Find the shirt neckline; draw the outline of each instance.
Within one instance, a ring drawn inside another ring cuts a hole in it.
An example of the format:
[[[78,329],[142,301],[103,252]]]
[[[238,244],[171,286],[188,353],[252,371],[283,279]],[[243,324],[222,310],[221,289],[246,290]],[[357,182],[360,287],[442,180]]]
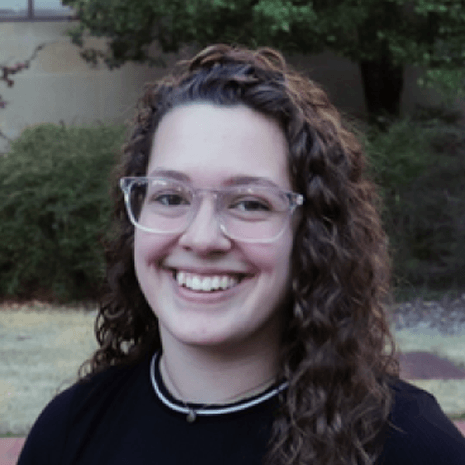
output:
[[[160,352],[156,352],[153,356],[150,365],[150,376],[153,388],[160,401],[167,407],[179,413],[188,414],[194,411],[197,416],[214,416],[234,413],[248,409],[265,402],[278,394],[287,388],[288,384],[286,381],[275,384],[269,387],[263,392],[230,404],[210,404],[184,403],[172,396],[163,382],[159,366]]]

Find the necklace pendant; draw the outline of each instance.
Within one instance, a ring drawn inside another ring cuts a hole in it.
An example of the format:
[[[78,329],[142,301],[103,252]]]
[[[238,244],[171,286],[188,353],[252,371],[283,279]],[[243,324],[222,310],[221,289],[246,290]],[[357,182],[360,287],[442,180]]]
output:
[[[186,417],[186,421],[189,423],[193,423],[196,419],[197,416],[195,411],[192,409],[190,409]]]

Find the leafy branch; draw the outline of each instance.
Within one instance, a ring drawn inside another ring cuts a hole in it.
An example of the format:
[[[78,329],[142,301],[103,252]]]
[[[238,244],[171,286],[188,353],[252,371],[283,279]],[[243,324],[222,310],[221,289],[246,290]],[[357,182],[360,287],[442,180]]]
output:
[[[37,56],[39,51],[43,49],[46,44],[39,44],[35,49],[30,57],[26,60],[22,62],[19,62],[14,65],[9,65],[5,63],[0,63],[0,81],[6,82],[6,86],[10,88],[14,86],[14,81],[11,77],[29,68],[31,63]],[[0,109],[3,109],[7,106],[8,102],[4,100],[0,93]],[[0,137],[8,138],[4,134],[0,132]]]

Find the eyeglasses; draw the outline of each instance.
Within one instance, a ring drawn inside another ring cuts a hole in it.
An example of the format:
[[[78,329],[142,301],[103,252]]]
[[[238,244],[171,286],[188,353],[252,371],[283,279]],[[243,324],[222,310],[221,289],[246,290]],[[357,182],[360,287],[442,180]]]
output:
[[[232,239],[247,242],[271,242],[277,239],[285,229],[286,222],[291,216],[296,207],[303,204],[304,199],[303,195],[257,184],[250,184],[225,188],[220,190],[208,189],[196,189],[185,183],[176,180],[160,177],[122,177],[119,182],[123,192],[128,215],[133,225],[147,232],[169,234],[182,233],[189,227],[198,212],[204,195],[212,195],[215,201],[215,212],[222,232]]]

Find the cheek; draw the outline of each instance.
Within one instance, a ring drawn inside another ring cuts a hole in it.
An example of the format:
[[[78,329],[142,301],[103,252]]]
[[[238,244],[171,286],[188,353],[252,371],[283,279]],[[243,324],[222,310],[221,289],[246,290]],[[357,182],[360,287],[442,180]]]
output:
[[[136,268],[137,269],[144,266],[158,262],[166,255],[169,248],[170,240],[160,235],[156,235],[137,230],[135,233],[134,242],[134,260]]]
[[[287,238],[274,244],[258,244],[248,248],[244,249],[245,254],[254,265],[258,269],[263,273],[280,276],[289,274],[292,245],[292,239]]]

